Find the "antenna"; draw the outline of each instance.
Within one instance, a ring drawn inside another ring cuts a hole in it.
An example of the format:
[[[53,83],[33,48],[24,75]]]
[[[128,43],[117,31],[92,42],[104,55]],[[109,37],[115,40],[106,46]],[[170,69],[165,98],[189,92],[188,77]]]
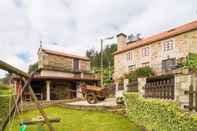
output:
[[[40,48],[42,48],[42,39],[40,42]]]

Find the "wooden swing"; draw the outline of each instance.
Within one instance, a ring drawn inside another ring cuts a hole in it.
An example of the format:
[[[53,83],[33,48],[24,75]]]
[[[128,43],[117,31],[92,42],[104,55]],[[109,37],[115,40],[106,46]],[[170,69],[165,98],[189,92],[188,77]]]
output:
[[[21,70],[10,65],[5,62],[0,60],[0,69],[2,69],[8,71],[9,73],[13,73],[18,75],[22,77],[25,83],[24,86],[23,86],[20,94],[16,99],[14,104],[9,111],[8,114],[3,122],[2,129],[1,127],[0,131],[4,131],[10,119],[13,115],[17,109],[21,99],[22,99],[22,95],[25,89],[28,88],[32,96],[33,100],[34,104],[35,102],[36,107],[39,111],[43,118],[43,120],[37,121],[24,121],[21,123],[20,123],[23,127],[19,130],[23,131],[23,128],[25,130],[25,125],[39,124],[40,123],[47,124],[48,127],[50,131],[55,131],[55,129],[52,125],[51,123],[58,122],[60,122],[60,118],[57,118],[49,119],[47,115],[42,108],[41,104],[38,102],[37,98],[32,89],[30,84],[34,76],[37,72],[37,71],[34,72],[29,75]]]

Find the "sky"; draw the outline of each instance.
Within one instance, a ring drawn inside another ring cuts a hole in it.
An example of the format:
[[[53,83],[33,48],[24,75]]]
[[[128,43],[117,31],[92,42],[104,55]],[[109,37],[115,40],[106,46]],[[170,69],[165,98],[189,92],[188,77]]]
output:
[[[0,59],[5,61],[25,71],[27,71],[29,65],[37,61],[37,53],[41,40],[43,48],[52,49],[80,55],[85,55],[85,50],[92,48],[99,50],[100,44],[100,39],[105,37],[114,36],[118,33],[122,32],[127,34],[136,33],[140,33],[144,37],[149,36],[192,21],[197,20],[197,0],[122,0],[0,0],[0,17],[1,15],[0,24]],[[113,43],[117,40],[105,41],[105,45],[108,44]],[[0,70],[0,77],[2,77],[5,72]]]

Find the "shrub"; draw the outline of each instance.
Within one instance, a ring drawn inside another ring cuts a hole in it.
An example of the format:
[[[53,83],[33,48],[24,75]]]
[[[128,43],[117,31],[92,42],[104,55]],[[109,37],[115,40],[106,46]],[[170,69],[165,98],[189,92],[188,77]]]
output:
[[[124,98],[121,96],[116,98],[116,103],[119,104],[124,104]]]
[[[151,68],[147,66],[148,67],[141,67],[135,70],[136,71],[131,71],[123,76],[129,80],[129,82],[131,82],[137,80],[138,77],[146,77],[153,76],[154,75],[154,71],[151,69],[153,68]]]
[[[154,73],[152,69],[153,68],[151,68],[147,66],[146,67],[142,67],[135,70],[137,71],[135,71],[138,77],[147,77],[155,75],[154,74]]]
[[[154,131],[196,131],[197,129],[197,120],[196,120],[188,113],[184,112],[179,108],[175,102],[162,100],[150,99],[145,99],[139,96],[135,93],[128,93],[124,95],[128,113],[129,119],[130,119],[136,123],[141,125],[145,127],[147,130]]]
[[[192,71],[193,72],[197,73],[197,54],[192,53],[189,53],[188,57],[187,55],[187,59],[186,62],[183,63],[183,66],[188,69]]]

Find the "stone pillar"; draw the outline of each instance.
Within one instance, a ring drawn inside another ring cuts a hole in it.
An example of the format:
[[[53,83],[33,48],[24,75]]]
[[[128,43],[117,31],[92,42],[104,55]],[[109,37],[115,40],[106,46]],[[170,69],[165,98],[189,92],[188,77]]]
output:
[[[50,81],[46,81],[46,100],[49,101],[50,101],[50,84],[51,82]]]
[[[119,87],[119,82],[115,82],[116,90],[116,94],[115,95],[116,97],[120,97],[123,96],[124,90],[120,90],[118,89]],[[123,84],[123,86],[124,86],[124,85]]]
[[[184,93],[186,90],[189,91],[189,88],[191,84],[195,84],[193,80],[194,79],[193,75],[190,74],[186,75],[179,74],[175,75],[175,87],[174,89],[175,93],[174,91],[175,99],[176,103],[179,104],[180,107],[183,108],[184,108],[184,105],[189,105],[189,95]]]
[[[82,95],[80,86],[80,82],[78,82],[77,81],[76,86],[77,94],[76,92],[77,98],[82,98]]]
[[[127,92],[128,91],[128,87],[127,86],[129,82],[129,80],[128,79],[124,79],[124,92]]]
[[[145,94],[145,90],[144,89],[146,82],[146,78],[138,78],[138,93],[140,96],[144,96]]]

